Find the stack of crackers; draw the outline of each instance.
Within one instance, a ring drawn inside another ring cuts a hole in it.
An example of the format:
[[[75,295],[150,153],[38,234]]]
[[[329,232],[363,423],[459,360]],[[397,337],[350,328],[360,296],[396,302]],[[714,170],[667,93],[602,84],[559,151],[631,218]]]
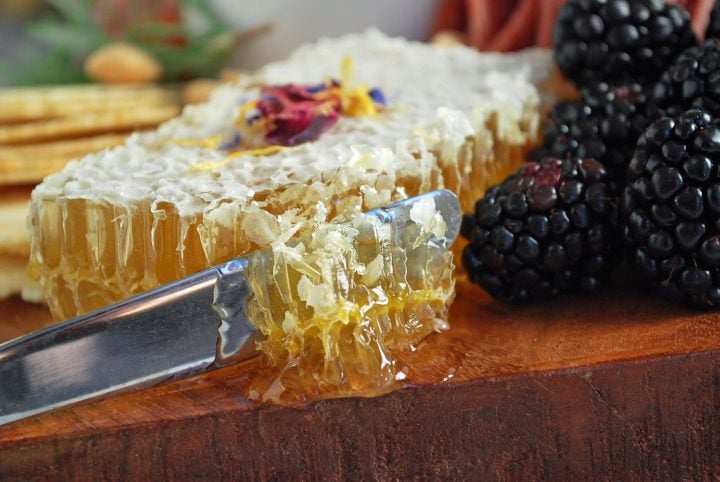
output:
[[[173,87],[145,86],[82,85],[76,86],[6,89],[0,91],[0,299],[20,293],[27,301],[42,301],[40,290],[27,278],[25,269],[30,249],[25,220],[32,188],[47,175],[60,170],[71,160],[92,152],[112,147],[123,143],[127,135],[136,130],[149,129],[179,114],[181,108],[180,91]]]

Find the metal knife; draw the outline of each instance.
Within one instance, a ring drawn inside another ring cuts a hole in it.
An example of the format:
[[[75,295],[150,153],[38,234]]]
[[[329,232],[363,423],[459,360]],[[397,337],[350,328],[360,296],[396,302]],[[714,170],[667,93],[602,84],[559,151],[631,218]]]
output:
[[[0,345],[0,425],[58,408],[195,374],[204,371],[246,360],[256,356],[255,341],[259,335],[245,315],[245,305],[251,290],[244,274],[252,256],[267,256],[269,251],[260,251],[211,268],[101,309],[38,331]],[[432,199],[447,226],[443,243],[450,247],[458,235],[462,214],[458,200],[452,192],[441,189],[367,212],[365,216],[375,216],[383,223],[392,223],[395,230],[400,233],[410,222],[410,211],[415,204],[424,199]]]

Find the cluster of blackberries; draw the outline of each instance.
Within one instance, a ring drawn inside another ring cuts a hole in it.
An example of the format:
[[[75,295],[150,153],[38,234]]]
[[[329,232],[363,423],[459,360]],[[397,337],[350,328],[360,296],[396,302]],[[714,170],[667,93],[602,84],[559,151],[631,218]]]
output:
[[[497,298],[513,302],[544,300],[569,291],[593,292],[602,286],[625,253],[631,266],[669,299],[705,308],[720,307],[720,39],[720,2],[715,3],[704,43],[698,44],[685,9],[659,0],[568,0],[559,12],[554,32],[554,54],[558,67],[580,90],[580,99],[557,103],[545,122],[543,143],[529,154],[530,161],[477,202],[473,213],[465,215],[461,234],[470,241],[463,253],[463,263],[470,279]]]

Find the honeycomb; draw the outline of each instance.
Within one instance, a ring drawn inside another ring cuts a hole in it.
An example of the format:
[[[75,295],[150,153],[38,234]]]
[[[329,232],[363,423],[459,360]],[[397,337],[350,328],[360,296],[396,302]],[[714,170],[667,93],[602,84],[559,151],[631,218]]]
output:
[[[182,115],[160,126],[156,131],[132,135],[124,146],[93,154],[68,164],[64,170],[48,177],[33,191],[28,223],[31,234],[30,276],[39,281],[54,317],[62,321],[236,257],[321,232],[330,222],[435,189],[446,188],[457,194],[466,212],[487,186],[500,180],[522,162],[525,149],[537,140],[540,100],[534,82],[542,81],[548,55],[532,52],[509,55],[481,54],[466,48],[443,49],[368,32],[303,46],[287,60],[270,64],[239,84],[219,88],[207,104],[186,107]],[[260,94],[260,86],[293,83],[311,85],[333,74],[346,56],[354,58],[356,82],[382,89],[388,106],[374,116],[342,116],[334,126],[314,141],[282,149],[273,146],[250,152],[227,148],[237,136],[238,110]],[[443,316],[450,279],[429,274],[422,282],[438,282],[437,290],[399,291],[388,277],[377,281],[392,298],[383,306],[353,294],[358,305],[365,302],[388,347],[413,345]],[[369,386],[390,376],[377,357],[381,348],[331,346],[325,337],[321,349],[311,329],[295,336],[293,349],[272,350],[281,333],[268,329],[267,354],[280,365],[306,359],[329,385],[348,387],[339,381],[355,370],[367,374],[350,383]],[[359,326],[358,315],[297,311],[297,320],[309,315],[309,323],[319,324],[322,318],[356,320],[345,324],[328,323],[328,336]],[[283,286],[291,300],[299,295],[300,267],[283,260],[289,280]],[[277,307],[261,311],[269,328],[285,317]],[[265,298],[271,308],[283,297],[279,292]],[[359,255],[364,266],[373,248],[367,247]],[[345,348],[358,354],[353,360],[342,359]],[[418,329],[404,334],[402,321]],[[304,371],[302,363],[288,372]],[[338,357],[331,364],[325,356]],[[378,340],[367,338],[368,347]]]
[[[132,136],[124,146],[88,156],[49,177],[33,191],[29,222],[31,233],[30,275],[41,283],[54,318],[69,318],[270,244],[287,233],[299,234],[317,224],[438,188],[447,188],[457,193],[466,212],[488,185],[498,181],[523,161],[523,150],[537,139],[539,95],[533,83],[547,78],[548,55],[536,52],[509,55],[481,54],[466,48],[439,48],[368,32],[303,46],[287,60],[270,64],[238,85],[220,88],[208,104],[187,107],[181,116],[164,124],[154,132]],[[387,109],[376,115],[343,118],[319,139],[290,149],[241,154],[214,147],[234,140],[238,109],[259,94],[259,86],[295,82],[310,85],[331,76],[348,56],[353,59],[356,82],[382,89],[387,99]]]
[[[376,395],[393,387],[399,371],[394,352],[413,348],[430,333],[446,328],[447,310],[454,296],[453,257],[447,246],[453,241],[446,239],[446,222],[435,208],[432,198],[426,198],[413,206],[408,223],[399,227],[373,216],[358,215],[342,223],[323,224],[311,233],[283,242],[274,243],[272,250],[252,257],[246,274],[253,293],[247,308],[248,317],[265,337],[257,346],[272,365],[281,368],[254,396],[278,402],[286,401],[289,392],[314,399],[330,395],[334,397],[353,394]]]

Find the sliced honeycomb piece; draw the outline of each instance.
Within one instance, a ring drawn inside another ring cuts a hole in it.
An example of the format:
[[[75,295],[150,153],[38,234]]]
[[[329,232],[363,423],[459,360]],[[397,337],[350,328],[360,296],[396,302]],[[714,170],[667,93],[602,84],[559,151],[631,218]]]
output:
[[[376,395],[392,389],[401,369],[396,362],[395,351],[413,349],[427,334],[447,328],[447,311],[454,296],[453,257],[448,249],[459,229],[459,210],[455,209],[455,228],[449,228],[432,198],[424,198],[412,206],[407,219],[395,224],[370,215],[357,215],[343,223],[322,224],[311,233],[286,241],[274,241],[271,251],[252,258],[246,275],[253,294],[247,308],[248,317],[265,337],[258,347],[279,370],[270,378],[255,384],[253,396],[277,402],[290,401],[299,394],[313,399],[354,394]]]
[[[375,31],[320,42],[300,48],[285,61],[273,63],[233,86],[221,87],[207,104],[187,107],[181,116],[160,126],[156,131],[132,136],[124,146],[90,155],[48,178],[34,190],[29,218],[32,247],[29,271],[42,285],[53,315],[58,319],[68,318],[218,263],[312,230],[319,224],[444,186],[458,194],[466,211],[485,188],[521,163],[523,150],[534,141],[538,130],[539,96],[533,82],[540,82],[548,75],[548,54],[535,51],[511,55],[481,54],[466,48],[443,48],[388,38]],[[344,57],[354,60],[354,83],[381,88],[387,102],[386,108],[372,116],[343,117],[316,140],[286,149],[239,153],[226,150],[237,136],[237,121],[241,107],[259,95],[261,86],[294,83],[310,85],[336,75]]]

